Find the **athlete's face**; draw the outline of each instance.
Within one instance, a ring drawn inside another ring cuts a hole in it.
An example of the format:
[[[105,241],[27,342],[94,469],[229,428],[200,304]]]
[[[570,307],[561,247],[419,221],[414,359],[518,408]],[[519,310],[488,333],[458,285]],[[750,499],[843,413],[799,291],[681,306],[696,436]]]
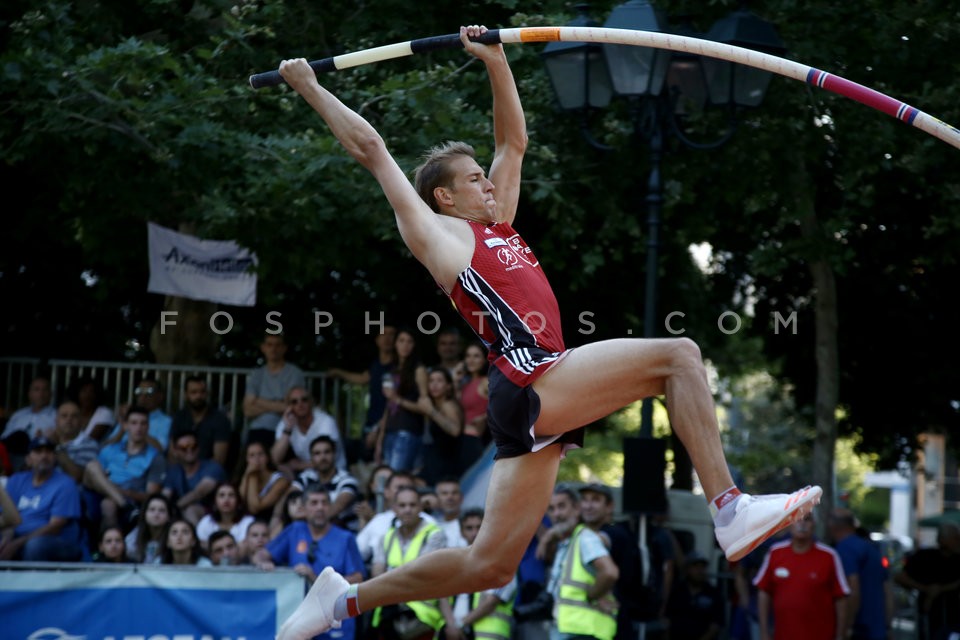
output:
[[[454,179],[452,187],[443,191],[458,214],[465,218],[488,222],[495,222],[498,218],[497,204],[494,195],[494,185],[485,175],[483,170],[474,159],[467,156],[460,156],[450,161],[450,166],[453,171]]]

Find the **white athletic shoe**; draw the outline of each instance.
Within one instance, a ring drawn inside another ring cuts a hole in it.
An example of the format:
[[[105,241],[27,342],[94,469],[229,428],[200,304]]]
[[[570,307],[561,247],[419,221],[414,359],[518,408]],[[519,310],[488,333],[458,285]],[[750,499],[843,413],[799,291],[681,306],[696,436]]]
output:
[[[765,495],[755,496],[747,494],[741,495],[735,506],[735,516],[726,526],[718,526],[715,531],[718,542],[730,561],[740,560],[768,538],[789,525],[803,517],[820,501],[822,490],[819,486],[809,486],[790,494]]]
[[[334,571],[332,567],[327,567],[320,574],[299,606],[281,627],[276,640],[308,640],[333,628],[340,628],[341,622],[334,618],[334,605],[338,597],[348,590],[349,585],[345,579]]]

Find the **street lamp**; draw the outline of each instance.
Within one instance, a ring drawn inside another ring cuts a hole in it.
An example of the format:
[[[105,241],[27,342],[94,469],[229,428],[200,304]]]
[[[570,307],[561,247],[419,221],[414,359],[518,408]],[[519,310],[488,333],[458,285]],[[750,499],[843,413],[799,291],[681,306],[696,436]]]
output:
[[[603,149],[607,148],[595,140],[589,130],[589,115],[592,110],[606,108],[610,103],[613,93],[608,70],[603,55],[601,45],[594,43],[560,42],[550,42],[541,54],[561,109],[579,112],[582,116],[580,124],[581,132],[593,147]],[[578,27],[591,27],[600,25],[587,16],[588,4],[577,4],[576,8],[579,14],[567,26]]]
[[[763,99],[772,74],[739,65],[661,49],[612,44],[600,44],[603,65],[598,57],[597,45],[568,43],[549,43],[542,55],[561,109],[582,113],[581,128],[591,145],[604,149],[590,134],[586,123],[590,110],[606,107],[612,96],[628,100],[636,140],[644,139],[649,143],[650,170],[647,182],[647,263],[644,322],[644,337],[656,337],[656,327],[660,218],[662,202],[661,159],[665,136],[669,133],[689,147],[700,149],[714,148],[726,142],[733,134],[737,109],[758,106]],[[772,25],[741,9],[717,22],[706,35],[708,39],[773,53],[783,53],[784,47]],[[668,30],[667,20],[648,0],[631,0],[613,9],[603,27],[663,32]],[[695,142],[684,133],[678,121],[690,110],[720,105],[730,111],[730,124],[722,136],[710,143]],[[641,438],[652,438],[653,398],[644,399],[641,415]],[[576,6],[580,14],[569,26],[595,25],[586,15],[587,4]],[[688,27],[674,32],[684,35],[697,35]]]
[[[632,98],[657,96],[661,93],[670,62],[670,51],[654,48],[604,44],[603,49],[604,57],[610,74],[612,85],[617,96]],[[651,4],[645,0],[631,0],[613,9],[604,25],[605,28],[640,30],[652,32],[662,32],[667,30],[667,22],[663,15]]]
[[[710,102],[717,105],[731,104],[749,107],[758,107],[764,98],[772,74],[759,69],[714,58],[705,58],[703,62],[710,89]],[[723,43],[752,49],[778,56],[783,54],[786,48],[772,24],[745,10],[739,10],[716,22],[706,34],[707,39]]]

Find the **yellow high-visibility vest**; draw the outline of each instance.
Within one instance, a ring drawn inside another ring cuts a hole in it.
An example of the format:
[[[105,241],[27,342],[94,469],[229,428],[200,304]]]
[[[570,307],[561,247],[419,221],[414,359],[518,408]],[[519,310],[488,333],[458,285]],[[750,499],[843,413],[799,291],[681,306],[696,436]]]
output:
[[[511,640],[511,627],[513,606],[512,602],[500,602],[493,612],[472,624],[475,639],[504,640]],[[471,611],[479,606],[483,593],[472,593],[471,600]]]
[[[581,523],[575,528],[570,540],[566,557],[563,564],[559,588],[559,598],[556,604],[556,623],[559,632],[574,635],[587,635],[603,640],[612,640],[616,633],[616,614],[605,613],[589,602],[587,596],[588,588],[595,584],[595,578],[582,563],[579,544],[580,535],[585,528]]]
[[[428,536],[441,529],[435,524],[428,523],[413,536],[405,551],[402,551],[397,527],[391,527],[384,537],[383,547],[386,555],[386,562],[388,570],[397,568],[412,561],[418,557]],[[415,614],[418,619],[435,630],[439,630],[444,625],[444,619],[435,599],[427,601],[414,601],[405,603]],[[372,623],[374,627],[379,627],[382,610],[378,607],[374,613]]]

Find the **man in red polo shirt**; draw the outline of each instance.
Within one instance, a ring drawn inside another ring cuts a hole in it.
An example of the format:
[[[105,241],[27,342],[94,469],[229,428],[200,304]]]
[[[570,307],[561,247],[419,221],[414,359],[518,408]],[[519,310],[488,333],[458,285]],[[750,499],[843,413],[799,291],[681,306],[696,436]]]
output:
[[[811,512],[792,525],[790,539],[772,545],[754,581],[759,591],[758,597],[760,636],[761,640],[842,640],[841,633],[845,627],[845,600],[849,590],[840,559],[834,550],[813,538],[814,518]]]

